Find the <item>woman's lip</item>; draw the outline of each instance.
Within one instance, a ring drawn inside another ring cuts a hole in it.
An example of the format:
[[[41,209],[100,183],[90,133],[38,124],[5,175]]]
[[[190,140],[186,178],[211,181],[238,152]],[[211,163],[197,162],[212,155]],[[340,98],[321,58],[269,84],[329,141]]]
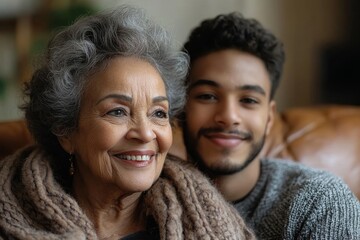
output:
[[[139,155],[149,155],[151,156],[156,154],[156,152],[152,150],[134,150],[130,151],[125,151],[113,153],[115,155],[136,155],[134,156]]]
[[[113,157],[114,157],[121,163],[131,167],[140,168],[146,167],[150,165],[156,160],[157,156],[154,151],[140,151],[142,152],[136,151],[128,151],[126,152],[121,152],[121,154],[114,154]],[[139,158],[141,159],[136,159]]]
[[[121,159],[123,158],[117,158],[121,163],[126,165],[129,166],[137,168],[141,168],[146,167],[152,164],[156,157],[154,154],[150,159],[145,161],[131,160]]]

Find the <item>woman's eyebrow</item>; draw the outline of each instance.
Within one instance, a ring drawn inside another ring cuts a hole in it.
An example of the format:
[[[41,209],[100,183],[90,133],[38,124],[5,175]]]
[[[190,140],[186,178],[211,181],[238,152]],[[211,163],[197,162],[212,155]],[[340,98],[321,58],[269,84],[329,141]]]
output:
[[[100,99],[96,102],[96,105],[105,100],[105,99],[112,98],[121,99],[119,100],[125,101],[130,103],[132,102],[132,98],[128,96],[121,94],[110,94],[108,95],[107,95],[104,97]]]
[[[164,101],[168,101],[168,98],[164,96],[157,96],[159,97],[154,97],[153,99],[153,103],[163,102]]]

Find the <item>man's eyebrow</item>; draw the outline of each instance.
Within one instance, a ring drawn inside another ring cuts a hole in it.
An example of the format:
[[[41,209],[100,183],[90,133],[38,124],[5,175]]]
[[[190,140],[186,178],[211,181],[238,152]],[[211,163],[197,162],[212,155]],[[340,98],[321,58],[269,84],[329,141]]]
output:
[[[265,90],[260,86],[258,85],[244,85],[237,88],[240,90],[247,90],[256,92],[265,96],[266,94]]]
[[[132,102],[132,98],[128,96],[121,94],[110,94],[108,95],[107,95],[104,97],[100,99],[96,102],[96,105],[105,100],[105,99],[112,98],[121,99],[119,100],[125,101],[130,103]]]
[[[217,82],[210,80],[202,79],[200,79],[190,84],[189,89],[190,90],[195,87],[203,85],[207,85],[215,87],[219,87],[220,86]]]
[[[265,90],[260,86],[258,85],[245,84],[247,85],[243,85],[236,88],[239,90],[246,91],[253,91],[265,96],[266,94]],[[190,90],[198,86],[205,85],[216,87],[220,87],[220,84],[212,80],[200,79],[191,84],[190,83],[189,90]]]

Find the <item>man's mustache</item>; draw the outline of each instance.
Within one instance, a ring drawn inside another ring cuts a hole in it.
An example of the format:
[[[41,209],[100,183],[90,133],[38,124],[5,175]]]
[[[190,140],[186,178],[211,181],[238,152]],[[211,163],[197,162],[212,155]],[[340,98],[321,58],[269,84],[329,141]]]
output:
[[[248,140],[252,139],[253,135],[249,132],[241,131],[237,129],[229,129],[229,130],[221,128],[201,128],[198,133],[198,137],[202,136],[203,135],[214,134],[212,133],[228,134],[235,135],[242,139],[247,140]]]

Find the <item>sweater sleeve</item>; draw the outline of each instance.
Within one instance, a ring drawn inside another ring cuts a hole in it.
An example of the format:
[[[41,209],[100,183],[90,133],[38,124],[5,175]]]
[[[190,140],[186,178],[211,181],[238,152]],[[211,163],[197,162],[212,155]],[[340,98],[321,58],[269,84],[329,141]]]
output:
[[[303,199],[298,199],[299,207],[305,209],[303,216],[299,216],[302,221],[301,226],[297,226],[299,232],[298,239],[360,239],[360,203],[345,183],[337,177],[333,176],[329,177],[326,173],[323,178],[321,175],[306,186],[312,187],[305,192]]]

